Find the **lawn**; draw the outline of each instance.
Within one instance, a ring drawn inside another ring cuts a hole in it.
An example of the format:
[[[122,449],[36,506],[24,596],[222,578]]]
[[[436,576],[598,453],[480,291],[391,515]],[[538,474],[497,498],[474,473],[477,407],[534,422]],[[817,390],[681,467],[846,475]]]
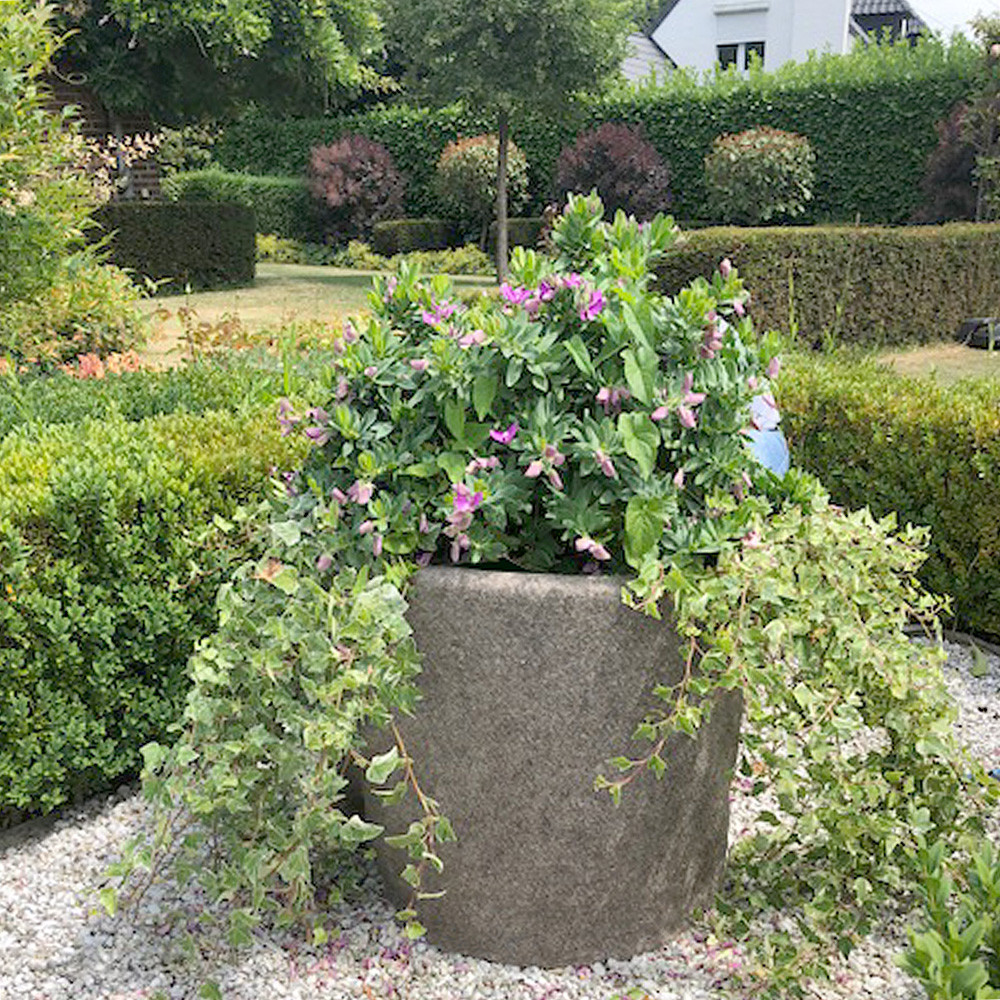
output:
[[[879,357],[900,374],[906,376],[933,375],[940,384],[948,385],[968,377],[1000,377],[1000,349],[991,352],[964,346],[956,342],[942,342],[942,343],[901,350],[887,351]]]
[[[194,312],[190,320],[196,324],[219,324],[234,316],[246,330],[254,332],[278,328],[294,320],[326,323],[339,326],[343,318],[367,309],[367,295],[375,272],[343,269],[326,266],[261,263],[257,265],[255,283],[251,287],[160,297],[148,301],[145,309],[152,318],[151,341],[141,353],[143,360],[158,366],[171,365],[184,353],[184,328],[181,318],[185,306]],[[456,276],[451,279],[458,290],[486,289],[495,285],[491,278]]]

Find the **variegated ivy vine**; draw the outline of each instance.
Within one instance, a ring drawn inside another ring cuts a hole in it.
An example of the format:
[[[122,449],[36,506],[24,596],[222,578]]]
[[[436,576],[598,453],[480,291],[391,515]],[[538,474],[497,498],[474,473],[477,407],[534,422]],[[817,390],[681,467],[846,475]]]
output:
[[[679,237],[670,219],[604,221],[596,198],[572,198],[552,232],[552,256],[517,250],[501,293],[460,302],[444,278],[423,281],[412,269],[374,283],[368,315],[345,325],[322,406],[280,405],[283,429],[312,438],[312,454],[271,507],[269,558],[243,569],[221,592],[219,629],[201,644],[192,662],[193,687],[175,746],[146,748],[145,792],[157,809],[154,831],[131,846],[115,873],[139,888],[167,866],[232,903],[234,941],[244,939],[263,913],[287,922],[315,912],[317,872],[335,873],[335,893],[350,881],[352,851],[383,832],[344,807],[347,765],[357,763],[380,796],[418,795],[424,818],[396,842],[410,849],[406,876],[419,898],[422,871],[440,864],[435,845],[457,834],[419,784],[419,770],[400,741],[388,753],[368,760],[360,733],[370,724],[391,726],[394,711],[417,707],[419,662],[404,616],[406,580],[428,561],[511,564],[529,571],[608,572],[630,577],[624,599],[651,615],[671,599],[678,629],[690,644],[691,670],[679,688],[661,689],[663,713],[640,724],[651,750],[643,760],[615,759],[597,782],[615,797],[643,771],[662,772],[661,750],[669,733],[694,731],[719,688],[741,688],[749,721],[740,766],[757,791],[774,794],[771,828],[737,850],[734,881],[715,914],[728,930],[761,943],[754,953],[772,972],[751,980],[779,990],[825,968],[833,943],[846,951],[913,878],[916,831],[953,837],[976,818],[980,772],[959,759],[949,737],[950,712],[935,653],[907,641],[901,628],[916,617],[935,634],[934,603],[912,580],[921,557],[919,536],[830,506],[817,482],[793,471],[780,480],[756,463],[744,439],[753,397],[768,393],[779,368],[774,337],[756,335],[746,314],[747,292],[728,261],[672,298],[657,293],[652,266]],[[788,918],[779,936],[755,937],[776,909]],[[411,935],[422,932],[413,909],[401,914]]]

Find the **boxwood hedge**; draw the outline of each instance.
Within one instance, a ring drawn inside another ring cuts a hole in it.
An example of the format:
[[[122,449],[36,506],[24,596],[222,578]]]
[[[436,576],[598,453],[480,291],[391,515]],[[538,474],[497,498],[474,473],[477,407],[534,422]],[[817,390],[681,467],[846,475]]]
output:
[[[72,425],[23,424],[0,441],[0,733],[0,826],[104,788],[138,768],[140,746],[163,735],[179,714],[186,691],[186,662],[196,640],[212,628],[216,592],[229,566],[253,552],[254,540],[229,521],[240,504],[252,504],[264,495],[272,467],[291,468],[302,460],[301,447],[294,439],[281,439],[271,408],[264,412],[177,413],[130,423],[117,414]]]
[[[1000,634],[1000,384],[988,379],[944,387],[929,379],[906,379],[869,360],[796,356],[781,375],[778,397],[795,462],[822,478],[835,501],[852,508],[868,506],[879,516],[897,513],[899,520],[931,527],[930,555],[919,575],[934,592],[951,595],[953,622],[957,627],[994,637]]]

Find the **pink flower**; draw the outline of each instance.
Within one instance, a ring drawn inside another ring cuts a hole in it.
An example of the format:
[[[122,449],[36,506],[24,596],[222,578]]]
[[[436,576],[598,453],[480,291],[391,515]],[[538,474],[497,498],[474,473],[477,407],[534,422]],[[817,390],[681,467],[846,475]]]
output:
[[[743,546],[748,549],[753,549],[760,548],[762,544],[762,540],[758,531],[755,529],[749,532],[742,540]]]
[[[375,527],[374,520],[366,519],[359,525],[357,530],[359,535],[364,535],[372,533]]]
[[[673,477],[673,484],[678,490],[683,489],[685,480],[685,472],[683,467],[679,467]]]
[[[687,428],[692,429],[696,426],[697,418],[694,412],[683,405],[677,406],[677,415],[681,425]]]
[[[532,293],[530,289],[523,287],[514,288],[509,283],[505,282],[500,287],[500,294],[506,301],[513,305],[522,305],[531,297]]]
[[[563,490],[563,482],[559,474],[555,469],[551,469],[548,473],[548,478],[550,483],[556,490]]]
[[[546,280],[542,279],[539,283],[536,295],[541,302],[546,302],[551,300],[555,294],[555,287]]]
[[[335,487],[331,491],[331,497],[338,503],[343,505],[349,503],[349,498],[339,488]]]
[[[383,548],[383,537],[379,534],[375,534],[373,538],[373,556],[378,557],[382,554]]]
[[[476,329],[460,337],[458,341],[461,348],[468,348],[474,345],[478,346],[483,344],[486,339],[486,335],[484,331],[480,329]]]
[[[602,293],[598,288],[591,292],[587,303],[580,310],[579,314],[582,321],[587,322],[591,321],[597,318],[603,310],[604,304],[604,298]]]
[[[553,445],[549,444],[545,446],[543,453],[544,458],[552,462],[554,466],[558,467],[565,463],[565,456]]]
[[[318,558],[316,562],[316,569],[322,573],[330,569],[333,564],[333,560],[332,556],[326,553],[322,553]]]
[[[491,439],[496,442],[503,444],[508,445],[514,440],[519,428],[517,422],[513,422],[504,430],[491,429],[489,433]]]
[[[617,478],[617,471],[610,457],[604,453],[600,448],[595,451],[595,459],[599,467],[607,478]]]
[[[604,546],[588,536],[580,536],[575,541],[574,546],[577,552],[587,552],[594,560],[605,561],[610,559],[610,554]]]
[[[577,288],[582,286],[582,279],[580,275],[574,272],[563,277],[562,282],[563,286],[569,288]]]
[[[724,280],[728,279],[732,271],[732,264],[729,258],[724,258],[720,264],[719,270]]]
[[[377,374],[377,368],[374,366],[368,366],[364,369],[364,373],[367,377],[372,378]]]
[[[693,381],[693,374],[689,372],[685,376],[682,388],[684,394],[684,403],[693,407],[700,405],[706,398],[706,393],[696,393],[692,391]]]
[[[528,466],[524,473],[527,478],[538,478],[544,470],[544,464],[539,460],[533,460]]]
[[[780,371],[781,365],[780,359],[777,357],[772,358],[767,367],[765,374],[770,379],[776,378]]]
[[[430,525],[425,513],[422,512],[419,519],[418,528],[419,533],[426,534],[430,532]]]
[[[456,483],[454,489],[454,494],[452,500],[453,512],[474,512],[480,505],[484,498],[484,494],[479,491],[473,493],[464,483]]]
[[[664,404],[654,409],[651,414],[651,420],[658,422],[666,418],[670,412],[670,408]]]
[[[348,490],[348,497],[354,502],[360,504],[367,504],[373,496],[374,488],[373,484],[356,480]]]
[[[341,377],[338,382],[335,392],[335,399],[339,402],[345,401],[351,395],[351,389],[350,384],[346,378]]]
[[[358,334],[352,323],[349,321],[345,321],[343,328],[343,340],[348,344],[352,343],[358,339]]]
[[[742,299],[737,299],[733,301],[733,308],[736,315],[742,318],[745,314],[745,307]]]
[[[750,376],[747,381],[747,386],[750,391],[755,391],[758,387],[758,379],[754,376]]]
[[[410,362],[410,367],[414,370],[420,372],[426,371],[430,364],[429,360],[421,358],[422,359],[412,359]]]
[[[471,542],[467,535],[463,533],[453,539],[450,549],[450,557],[453,562],[458,562],[461,556],[461,552],[470,548]]]
[[[329,433],[324,427],[318,426],[312,426],[305,429],[304,434],[312,440],[317,447],[322,447],[329,441],[330,437]]]

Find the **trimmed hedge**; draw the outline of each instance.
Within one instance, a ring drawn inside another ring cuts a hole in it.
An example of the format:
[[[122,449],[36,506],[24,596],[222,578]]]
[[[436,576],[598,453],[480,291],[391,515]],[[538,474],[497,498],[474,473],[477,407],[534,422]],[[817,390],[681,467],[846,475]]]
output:
[[[248,533],[226,525],[240,503],[255,503],[266,494],[271,468],[295,468],[304,456],[298,439],[280,437],[272,408],[264,412],[174,414],[129,424],[119,416],[45,428],[27,424],[0,440],[0,664],[0,825],[106,788],[139,768],[139,748],[148,740],[165,738],[168,726],[179,717],[187,687],[186,663],[196,640],[214,627],[216,591],[232,566],[257,550]]]
[[[795,324],[801,341],[814,347],[832,343],[870,346],[923,343],[953,336],[962,320],[971,316],[995,313],[1000,282],[1000,224],[956,224],[894,228],[814,227],[706,229],[686,234],[683,245],[672,251],[658,269],[663,289],[673,295],[697,276],[710,274],[726,256],[732,260],[752,293],[751,311],[758,328],[790,331]]]
[[[171,201],[228,202],[249,206],[255,211],[257,231],[308,242],[320,240],[321,229],[313,198],[304,179],[300,177],[270,176],[258,176],[214,170],[203,170],[177,173],[165,178],[162,185],[164,194]]]
[[[828,220],[897,223],[910,220],[921,201],[920,183],[928,156],[938,143],[935,127],[971,89],[979,55],[971,43],[961,38],[949,46],[930,39],[915,46],[867,46],[844,56],[824,55],[768,73],[722,74],[706,83],[696,75],[677,70],[656,87],[631,88],[568,106],[561,116],[527,115],[514,122],[511,136],[528,156],[532,211],[540,211],[552,197],[554,169],[559,154],[582,131],[608,121],[642,125],[647,138],[671,167],[673,210],[678,217],[702,218],[705,204],[704,159],[715,137],[764,124],[807,136],[817,154],[815,198],[806,221]],[[273,120],[257,110],[225,129],[214,153],[227,168],[252,173],[303,174],[310,147],[356,131],[384,143],[409,181],[405,207],[408,215],[423,216],[434,213],[432,181],[435,164],[448,141],[496,129],[495,123],[478,112],[451,107],[439,111],[395,105],[337,118]]]
[[[374,224],[371,240],[371,246],[376,252],[385,256],[424,250],[440,250],[459,246],[462,235],[458,226],[454,222],[436,218],[417,218],[381,221]]]
[[[256,224],[253,210],[243,205],[187,202],[117,202],[102,206],[93,215],[103,232],[110,233],[109,262],[160,282],[160,291],[182,291],[188,286],[197,290],[250,285],[254,281]]]
[[[835,501],[853,509],[868,506],[880,517],[897,511],[900,522],[931,526],[931,553],[919,576],[934,592],[950,594],[955,622],[960,628],[995,637],[1000,636],[1000,458],[1000,384],[986,380],[943,387],[928,379],[906,379],[871,362],[793,357],[780,378],[778,396],[795,463],[815,473],[825,483]]]
[[[520,246],[530,248],[536,247],[545,222],[543,217],[514,217],[508,219],[508,247]],[[490,226],[488,236],[488,251],[491,255],[495,254],[497,238],[497,225],[494,221]]]

